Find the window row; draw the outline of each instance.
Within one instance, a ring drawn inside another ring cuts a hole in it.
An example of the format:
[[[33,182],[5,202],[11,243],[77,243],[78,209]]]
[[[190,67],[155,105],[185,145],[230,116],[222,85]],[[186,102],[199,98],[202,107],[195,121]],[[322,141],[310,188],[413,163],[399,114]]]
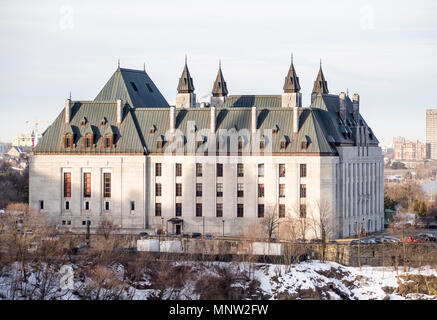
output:
[[[223,197],[223,183],[216,183],[216,197]],[[244,197],[244,183],[237,183],[237,197]],[[203,183],[196,183],[196,197],[202,197],[203,193]],[[159,197],[162,196],[162,183],[155,183],[155,196]],[[265,194],[264,189],[264,184],[258,184],[258,198],[264,198]],[[306,198],[306,184],[300,184],[300,198]],[[182,183],[176,183],[176,194],[177,198],[182,196]],[[285,197],[285,184],[279,184],[279,197]]]
[[[63,192],[64,198],[72,198],[71,177],[71,172],[64,172],[63,177]],[[83,172],[83,197],[87,198],[91,197],[91,172]],[[103,198],[111,198],[111,173],[103,173]]]
[[[258,208],[257,212],[258,214],[258,218],[263,218],[270,215],[271,213],[265,211],[265,204],[258,204]],[[223,217],[223,203],[216,203],[216,217]],[[278,217],[280,218],[284,218],[286,213],[285,204],[279,204]],[[155,216],[162,216],[162,203],[155,203]],[[203,217],[202,208],[203,208],[202,203],[196,203],[196,217]],[[244,204],[237,204],[237,217],[244,217]],[[179,217],[182,216],[182,203],[176,203],[175,212],[175,216]],[[306,218],[306,205],[301,203],[300,208],[300,218]],[[273,213],[274,216],[277,213]]]
[[[244,164],[240,163],[237,166],[237,177],[244,177]],[[162,163],[155,163],[155,176],[162,176]],[[223,177],[223,164],[216,164],[216,173],[217,177]],[[300,177],[307,177],[307,171],[306,164],[300,164]],[[196,163],[196,177],[202,177],[203,173],[202,172],[202,163]],[[279,177],[285,177],[286,170],[285,169],[285,164],[279,164]],[[182,163],[176,163],[176,176],[182,176]],[[264,164],[258,164],[258,177],[264,177]]]

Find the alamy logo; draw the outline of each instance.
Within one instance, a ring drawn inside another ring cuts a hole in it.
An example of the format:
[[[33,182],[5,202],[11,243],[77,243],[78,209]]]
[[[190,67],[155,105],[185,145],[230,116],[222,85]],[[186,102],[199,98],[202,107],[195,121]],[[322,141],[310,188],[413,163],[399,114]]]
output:
[[[60,272],[63,275],[60,280],[60,288],[64,290],[64,289],[68,289],[72,290],[74,287],[74,272],[72,267],[68,265],[63,265],[60,269],[59,273]]]

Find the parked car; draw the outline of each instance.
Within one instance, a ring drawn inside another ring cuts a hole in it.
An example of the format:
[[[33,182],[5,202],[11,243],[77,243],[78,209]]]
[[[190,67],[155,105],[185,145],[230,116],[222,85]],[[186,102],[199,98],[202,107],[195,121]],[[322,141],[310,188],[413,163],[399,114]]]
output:
[[[430,222],[428,225],[428,228],[435,229],[437,228],[437,221],[432,221],[434,222]]]
[[[417,237],[413,236],[409,236],[406,241],[409,242],[413,243],[417,243],[421,242],[421,239]]]
[[[140,232],[139,235],[142,236],[147,236],[150,235],[146,232]]]
[[[133,253],[137,253],[137,248],[133,247],[127,247],[129,248],[124,248],[120,249],[121,254],[122,253],[126,253],[128,254]]]
[[[216,239],[216,237],[211,234],[206,234],[205,237],[207,239]]]
[[[190,236],[188,233],[184,233],[182,236],[182,237],[187,238],[191,237]]]
[[[195,232],[191,234],[191,237],[194,238],[201,238],[202,236],[202,234],[200,233]]]
[[[310,243],[322,243],[322,240],[320,239],[312,239],[311,238]]]
[[[417,238],[424,242],[435,242],[436,240],[436,239],[433,235],[425,233],[422,233],[417,235]]]

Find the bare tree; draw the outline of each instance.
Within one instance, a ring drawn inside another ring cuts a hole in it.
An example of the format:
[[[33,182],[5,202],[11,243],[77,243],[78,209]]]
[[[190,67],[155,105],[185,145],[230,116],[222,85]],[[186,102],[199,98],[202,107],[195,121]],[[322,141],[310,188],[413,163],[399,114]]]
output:
[[[332,209],[330,203],[325,199],[319,199],[315,201],[314,209],[313,207],[310,211],[309,226],[313,231],[316,238],[321,240],[321,255],[322,261],[325,261],[326,240],[331,238],[333,235],[334,228],[332,216]]]
[[[0,216],[0,243],[1,249],[8,252],[10,256],[14,256],[16,260],[20,262],[21,271],[24,271],[25,261],[32,256],[38,257],[37,250],[42,247],[42,243],[46,238],[55,235],[55,227],[51,225],[44,214],[35,210],[27,204],[21,203],[14,203],[7,206],[5,213]]]
[[[98,227],[97,228],[97,234],[103,235],[106,241],[107,240],[108,240],[111,235],[115,233],[119,230],[118,226],[114,224],[112,220],[109,219],[105,216],[101,216]]]
[[[268,239],[270,243],[274,237],[277,233],[279,228],[280,220],[279,216],[277,212],[277,207],[276,205],[273,207],[268,207],[264,216],[260,222],[264,236]]]

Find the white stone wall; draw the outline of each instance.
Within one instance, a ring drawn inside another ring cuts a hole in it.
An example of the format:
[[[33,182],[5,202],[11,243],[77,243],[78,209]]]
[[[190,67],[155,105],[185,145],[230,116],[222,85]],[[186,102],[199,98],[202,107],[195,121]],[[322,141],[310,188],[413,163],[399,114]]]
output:
[[[44,212],[49,216],[51,220],[60,224],[63,220],[71,222],[71,228],[83,227],[82,222],[90,218],[92,226],[97,226],[101,216],[105,215],[124,228],[145,228],[145,156],[84,156],[74,155],[70,156],[56,155],[36,155],[31,158],[29,184],[30,196],[29,203],[39,210],[39,201],[44,201]],[[103,187],[103,172],[111,172],[111,194],[109,211],[104,210]],[[63,171],[71,172],[71,198],[63,198]],[[91,172],[91,190],[92,194],[90,198],[83,198],[83,172]],[[90,201],[90,210],[85,210],[84,201]],[[70,201],[70,210],[65,210],[65,201]],[[131,212],[131,201],[135,201],[135,210]]]
[[[71,221],[71,228],[84,228],[82,223],[89,218],[96,227],[101,216],[106,215],[122,227],[124,232],[153,231],[163,228],[171,233],[176,230],[167,221],[175,216],[176,202],[182,203],[183,233],[198,232],[222,235],[224,222],[224,233],[228,236],[239,236],[246,233],[249,225],[260,222],[257,211],[259,202],[265,204],[265,214],[274,209],[278,215],[279,204],[285,204],[286,217],[299,218],[299,202],[307,205],[307,218],[317,222],[319,203],[328,203],[332,217],[329,237],[346,237],[356,234],[357,226],[363,222],[363,229],[371,231],[381,230],[383,221],[383,159],[379,147],[360,148],[354,147],[339,147],[339,156],[243,156],[238,158],[167,155],[131,156],[36,155],[32,157],[30,165],[30,204],[38,209],[40,200],[44,201],[44,211],[54,222]],[[83,174],[86,170],[92,173],[92,195],[90,199],[90,210],[84,210],[83,185]],[[63,171],[69,171],[72,175],[72,196],[70,200],[70,210],[65,210],[65,200],[63,194]],[[111,172],[111,187],[110,210],[104,211],[103,186],[103,172]],[[308,227],[306,238],[320,237],[320,232]],[[216,202],[223,202],[223,217],[216,217]],[[237,203],[244,203],[244,218],[237,217]],[[216,197],[216,186],[218,182],[223,183],[223,197]],[[223,177],[216,177],[216,163],[223,163]],[[244,177],[237,177],[237,163],[244,163]],[[237,197],[237,183],[244,183],[244,197]],[[306,184],[307,194],[306,199],[300,199],[300,184]],[[300,178],[300,164],[307,164],[307,177]],[[162,197],[155,196],[155,183],[162,183]],[[162,203],[162,216],[155,216],[155,202]],[[155,171],[155,163],[162,163],[162,176],[156,177]],[[264,198],[258,198],[258,183],[264,183]],[[279,177],[279,164],[285,164],[286,177]],[[176,163],[182,163],[182,177],[176,177]],[[196,163],[202,163],[202,177],[196,177]],[[264,177],[258,177],[258,163],[264,163]],[[182,197],[176,197],[176,183],[182,183]],[[202,197],[196,197],[196,183],[202,183]],[[202,217],[196,217],[196,203],[202,203]],[[279,186],[285,183],[285,198],[279,198]],[[135,201],[135,211],[130,210],[131,201]]]
[[[339,202],[339,229],[340,236],[346,237],[356,235],[361,224],[365,231],[371,232],[383,230],[384,204],[384,190],[383,158],[380,147],[337,147],[341,159],[337,169],[337,176],[339,183],[337,188],[338,194],[337,198]]]

